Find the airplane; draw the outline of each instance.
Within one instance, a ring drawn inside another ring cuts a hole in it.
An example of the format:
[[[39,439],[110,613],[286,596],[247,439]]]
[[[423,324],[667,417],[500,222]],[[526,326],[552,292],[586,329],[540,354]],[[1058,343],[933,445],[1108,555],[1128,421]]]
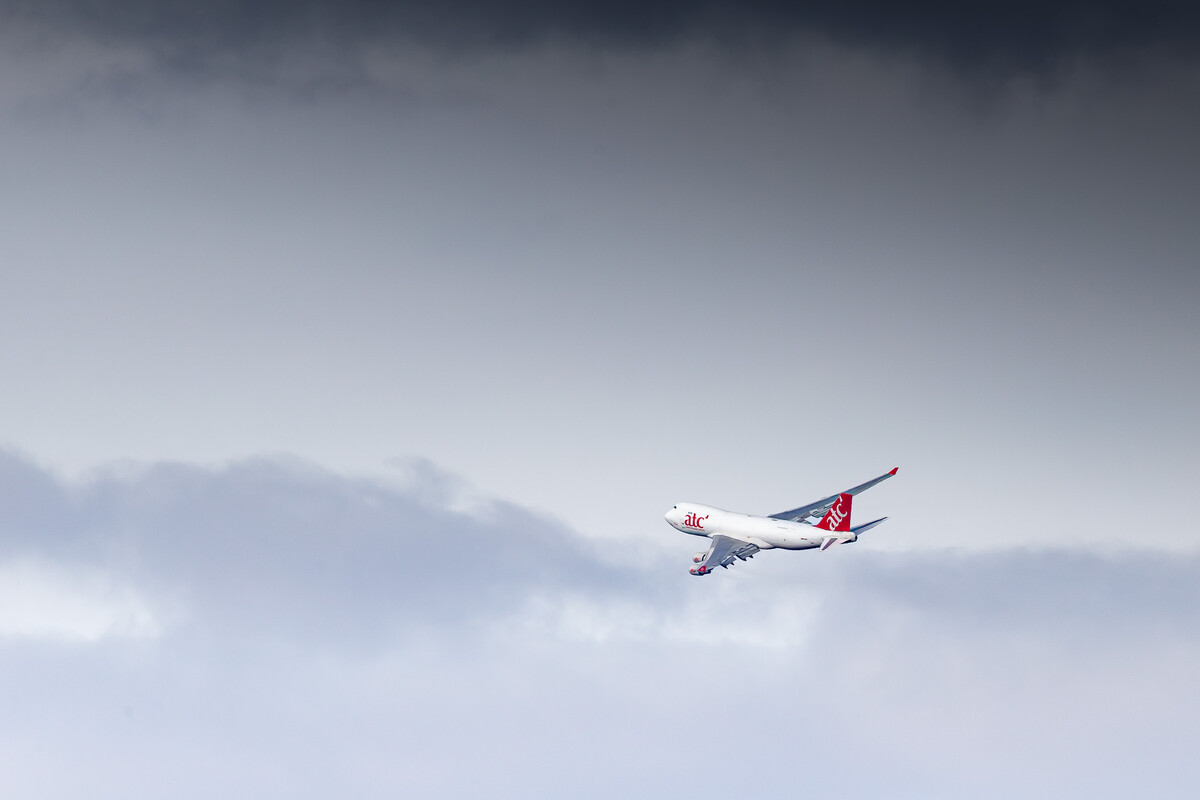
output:
[[[727,511],[713,507],[691,503],[679,503],[666,513],[665,519],[671,526],[684,533],[711,538],[712,543],[708,550],[696,553],[692,561],[700,566],[689,569],[692,575],[702,576],[711,573],[717,565],[726,568],[737,560],[745,561],[761,550],[774,549],[802,550],[818,548],[823,551],[839,544],[856,541],[860,534],[883,522],[887,517],[851,527],[850,519],[853,496],[897,474],[898,466],[885,474],[845,491],[797,508],[764,517]],[[821,519],[814,525],[811,519]]]

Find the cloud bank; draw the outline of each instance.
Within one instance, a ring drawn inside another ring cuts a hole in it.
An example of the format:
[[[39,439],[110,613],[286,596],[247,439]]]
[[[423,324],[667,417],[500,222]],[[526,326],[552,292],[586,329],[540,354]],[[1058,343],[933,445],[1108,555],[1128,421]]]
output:
[[[139,794],[293,796],[463,796],[723,796],[734,790],[768,797],[803,790],[830,796],[1061,796],[1190,795],[1200,779],[1185,750],[1198,733],[1194,675],[1200,664],[1200,559],[1139,552],[1103,557],[1068,551],[882,553],[866,542],[826,554],[772,554],[702,581],[685,574],[690,544],[649,520],[640,542],[599,544],[516,506],[492,502],[469,514],[446,509],[429,474],[418,486],[354,478],[290,460],[257,459],[215,469],[168,463],[112,468],[70,483],[11,453],[0,460],[0,574],[5,620],[49,614],[100,586],[129,625],[79,627],[90,635],[56,636],[53,627],[1,625],[4,782],[14,793],[47,797]],[[29,580],[31,562],[45,575],[104,575],[99,581]]]

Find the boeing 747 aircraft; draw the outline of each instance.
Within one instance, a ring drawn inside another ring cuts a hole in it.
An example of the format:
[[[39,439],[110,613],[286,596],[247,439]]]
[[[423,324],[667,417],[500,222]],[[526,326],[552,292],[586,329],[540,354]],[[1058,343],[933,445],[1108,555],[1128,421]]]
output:
[[[881,523],[886,517],[856,526],[851,526],[850,517],[853,496],[897,474],[898,467],[889,472],[853,488],[800,507],[766,517],[732,512],[708,506],[691,503],[679,503],[666,513],[665,518],[670,525],[684,533],[711,538],[712,543],[708,550],[694,555],[693,562],[700,565],[689,570],[692,575],[706,575],[718,566],[727,568],[737,560],[745,560],[761,550],[776,549],[800,550],[818,548],[825,550],[838,544],[856,541],[859,534]]]

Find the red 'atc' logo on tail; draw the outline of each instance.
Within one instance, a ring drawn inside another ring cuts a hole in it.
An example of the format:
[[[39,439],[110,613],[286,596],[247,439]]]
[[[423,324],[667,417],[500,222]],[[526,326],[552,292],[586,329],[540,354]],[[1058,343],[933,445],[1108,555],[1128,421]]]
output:
[[[832,505],[827,513],[815,527],[821,529],[836,532],[850,531],[850,518],[852,502],[852,495],[843,492]]]

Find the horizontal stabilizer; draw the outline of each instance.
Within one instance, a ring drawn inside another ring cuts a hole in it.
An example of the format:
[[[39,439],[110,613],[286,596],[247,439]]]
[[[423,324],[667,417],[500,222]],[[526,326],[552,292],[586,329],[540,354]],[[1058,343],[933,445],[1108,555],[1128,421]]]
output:
[[[850,530],[857,535],[868,530],[886,520],[888,517],[884,517],[861,525],[853,526]]]
[[[844,533],[839,536],[829,536],[825,538],[820,546],[820,550],[825,551],[836,545],[843,543],[856,541],[857,537],[854,533]]]

